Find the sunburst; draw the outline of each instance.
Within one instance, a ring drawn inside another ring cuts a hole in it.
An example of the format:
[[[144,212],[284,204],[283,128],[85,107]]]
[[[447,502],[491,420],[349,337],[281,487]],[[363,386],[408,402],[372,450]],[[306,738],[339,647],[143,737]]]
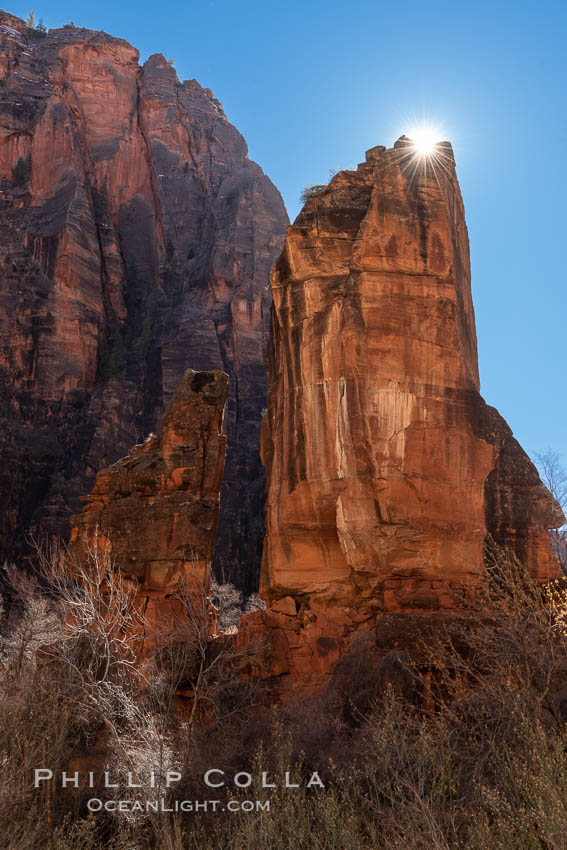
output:
[[[446,143],[442,141],[444,137],[444,131],[434,124],[424,123],[412,123],[406,134],[398,141],[403,143],[398,149],[397,154],[399,158],[403,175],[408,177],[410,184],[413,184],[415,180],[423,180],[434,179],[439,186],[443,174],[449,175],[454,164],[452,153],[447,147]]]
[[[414,149],[416,155],[421,159],[431,156],[435,153],[437,144],[441,141],[441,134],[434,126],[422,125],[413,128],[409,131],[408,136]]]

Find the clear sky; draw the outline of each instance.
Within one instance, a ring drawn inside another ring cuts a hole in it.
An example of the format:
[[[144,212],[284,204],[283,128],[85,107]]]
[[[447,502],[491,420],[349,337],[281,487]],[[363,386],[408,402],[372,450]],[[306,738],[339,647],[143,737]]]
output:
[[[567,139],[567,5],[563,2],[505,2],[482,0],[439,2],[372,2],[368,0],[289,0],[275,3],[268,0],[221,0],[183,3],[172,0],[100,0],[87,6],[75,0],[35,0],[34,11],[51,28],[70,22],[122,36],[139,48],[143,60],[156,51],[174,59],[180,79],[196,78],[222,101],[227,116],[247,138],[250,154],[280,188],[292,220],[298,212],[302,185],[328,182],[329,171],[362,162],[365,149],[380,143],[389,146],[416,121],[426,120],[440,126],[454,146],[470,236],[482,390],[487,401],[500,409],[528,453],[552,446],[567,465],[567,392],[564,379],[566,357]],[[28,15],[33,0],[15,1],[3,8],[24,18]]]

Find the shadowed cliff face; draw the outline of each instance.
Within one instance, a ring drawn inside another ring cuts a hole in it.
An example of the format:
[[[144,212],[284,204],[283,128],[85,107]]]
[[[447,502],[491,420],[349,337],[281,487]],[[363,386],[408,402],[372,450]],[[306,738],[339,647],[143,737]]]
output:
[[[280,252],[287,219],[280,195],[258,166],[248,160],[245,140],[225,118],[220,103],[195,81],[178,82],[174,69],[158,54],[139,67],[138,52],[126,42],[101,33],[66,27],[40,38],[16,18],[0,12],[0,362],[4,425],[0,438],[1,553],[10,559],[25,553],[24,532],[66,536],[69,514],[79,508],[79,498],[91,488],[96,472],[119,458],[154,428],[186,368],[224,370],[231,379],[225,422],[228,446],[215,567],[247,591],[257,582],[263,523],[263,474],[258,455],[260,418],[265,402],[264,356],[270,303],[269,268]]]
[[[304,683],[329,671],[351,634],[383,613],[448,612],[460,608],[482,574],[486,537],[514,549],[529,570],[542,580],[558,574],[547,529],[558,524],[560,511],[502,417],[480,397],[466,225],[451,146],[440,143],[435,169],[415,160],[411,144],[403,138],[392,149],[374,148],[356,171],[341,172],[310,199],[287,234],[284,251],[272,273],[273,304],[268,358],[268,404],[262,443],[268,483],[267,526],[260,589],[273,608],[252,617],[251,627],[275,629],[273,641],[286,649],[275,653],[279,672]]]

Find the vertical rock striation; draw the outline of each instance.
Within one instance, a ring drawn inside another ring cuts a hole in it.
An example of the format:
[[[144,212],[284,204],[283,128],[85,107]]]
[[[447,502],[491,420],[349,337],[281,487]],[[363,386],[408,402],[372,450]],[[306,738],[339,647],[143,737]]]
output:
[[[262,541],[264,477],[258,453],[261,412],[265,404],[264,357],[269,325],[269,268],[281,250],[287,218],[281,197],[259,167],[248,159],[245,140],[227,120],[218,101],[195,81],[178,82],[174,69],[158,54],[139,67],[137,50],[119,38],[69,26],[41,36],[14,17],[0,11],[0,373],[4,420],[0,438],[0,548],[3,557],[16,558],[25,552],[25,531],[65,537],[70,516],[91,486],[97,471],[125,454],[128,447],[154,429],[185,369],[223,369],[231,378],[225,421],[228,445],[216,560],[217,570],[249,591],[257,580]]]
[[[467,232],[451,145],[441,143],[433,160],[418,160],[410,141],[402,137],[391,150],[375,147],[356,171],[339,172],[326,187],[314,192],[287,233],[284,251],[272,273],[273,304],[268,358],[268,411],[264,421],[262,447],[268,482],[267,525],[260,589],[273,608],[251,618],[258,628],[268,626],[280,634],[279,672],[314,677],[329,670],[349,633],[382,613],[449,612],[459,608],[482,574],[486,537],[514,549],[529,570],[542,580],[558,574],[547,529],[557,524],[559,510],[503,418],[480,397]]]

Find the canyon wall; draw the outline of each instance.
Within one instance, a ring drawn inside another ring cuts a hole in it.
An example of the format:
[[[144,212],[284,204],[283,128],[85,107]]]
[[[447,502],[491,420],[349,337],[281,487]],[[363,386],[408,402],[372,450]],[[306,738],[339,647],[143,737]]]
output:
[[[127,582],[134,582],[146,647],[167,637],[177,624],[186,622],[185,599],[194,599],[198,615],[210,590],[210,569],[216,538],[226,444],[226,437],[222,434],[223,416],[228,394],[228,376],[220,371],[198,372],[188,369],[181,379],[155,434],[130,449],[128,456],[98,473],[91,494],[85,498],[83,512],[71,518],[72,532],[66,556],[66,568],[71,574],[79,566],[84,571],[104,574],[108,566],[119,571]]]
[[[480,394],[467,231],[451,145],[441,142],[431,158],[419,159],[411,142],[403,136],[391,150],[374,147],[356,170],[339,172],[326,187],[316,187],[287,235],[284,251],[272,271],[273,302],[268,357],[268,410],[263,424],[262,450],[267,472],[267,526],[260,588],[270,607],[246,619],[247,629],[268,632],[273,661],[267,671],[307,686],[327,675],[353,634],[374,626],[385,615],[429,615],[457,612],[470,596],[483,571],[486,540],[514,549],[528,570],[542,581],[559,574],[547,530],[561,522],[561,511],[539,479],[537,471],[498,412],[485,404]]]
[[[281,251],[287,218],[281,197],[259,166],[249,160],[245,140],[227,120],[220,103],[194,80],[180,82],[164,56],[154,55],[140,68],[137,50],[120,38],[69,26],[42,35],[12,16],[0,11],[0,385],[4,424],[0,432],[0,556],[13,560],[27,553],[26,535],[66,538],[70,514],[79,510],[81,496],[90,490],[97,472],[126,454],[129,447],[153,432],[185,369],[223,369],[231,378],[225,422],[228,443],[215,569],[247,592],[256,588],[262,547],[264,476],[259,457],[259,430],[266,389],[264,364],[270,305],[269,268]]]

